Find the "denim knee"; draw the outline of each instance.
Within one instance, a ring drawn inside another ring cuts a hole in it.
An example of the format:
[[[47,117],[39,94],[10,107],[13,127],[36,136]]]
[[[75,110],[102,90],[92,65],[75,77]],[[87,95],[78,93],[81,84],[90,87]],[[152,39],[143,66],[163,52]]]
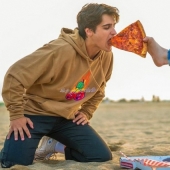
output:
[[[113,156],[112,158],[112,154],[110,150],[103,152],[101,156],[101,162],[105,162],[106,161],[112,160]]]
[[[4,158],[6,157],[4,151],[3,153],[3,148],[0,153],[0,159],[1,167],[4,168],[9,168],[14,165],[16,164],[14,163],[9,161],[5,161]]]

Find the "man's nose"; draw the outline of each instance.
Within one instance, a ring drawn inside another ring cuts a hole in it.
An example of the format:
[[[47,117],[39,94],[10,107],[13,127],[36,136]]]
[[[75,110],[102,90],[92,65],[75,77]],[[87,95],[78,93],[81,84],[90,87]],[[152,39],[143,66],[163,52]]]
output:
[[[116,35],[117,33],[114,27],[111,32],[112,35]]]

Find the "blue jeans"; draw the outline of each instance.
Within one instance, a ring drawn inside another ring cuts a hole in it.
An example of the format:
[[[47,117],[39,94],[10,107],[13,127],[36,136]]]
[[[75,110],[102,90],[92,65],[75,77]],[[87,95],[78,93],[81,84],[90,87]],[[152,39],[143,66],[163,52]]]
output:
[[[30,118],[34,125],[34,129],[32,129],[28,126],[31,134],[31,138],[28,138],[25,133],[25,140],[23,141],[19,140],[15,141],[13,132],[10,138],[5,140],[3,149],[1,150],[0,159],[2,168],[8,168],[16,164],[25,165],[29,165],[33,163],[34,157],[35,152],[40,140],[44,135],[55,139],[60,142],[66,146],[65,151],[65,160],[74,160],[80,162],[102,162],[107,161],[112,159],[112,155],[110,150],[106,144],[90,125],[86,124],[87,125],[78,125],[70,120],[60,117],[46,116],[24,115],[29,118]]]

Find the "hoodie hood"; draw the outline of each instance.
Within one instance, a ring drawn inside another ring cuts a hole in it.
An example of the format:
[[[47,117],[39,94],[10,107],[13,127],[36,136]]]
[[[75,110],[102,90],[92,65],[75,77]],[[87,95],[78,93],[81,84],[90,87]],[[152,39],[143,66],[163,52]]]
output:
[[[74,30],[66,28],[63,28],[61,31],[61,33],[59,37],[60,38],[66,41],[71,45],[73,46],[73,47],[80,55],[81,56],[87,60],[92,61],[88,55],[86,48],[85,42],[83,38],[79,35],[79,31],[78,28],[75,28]],[[100,51],[99,54],[97,55],[100,55]]]

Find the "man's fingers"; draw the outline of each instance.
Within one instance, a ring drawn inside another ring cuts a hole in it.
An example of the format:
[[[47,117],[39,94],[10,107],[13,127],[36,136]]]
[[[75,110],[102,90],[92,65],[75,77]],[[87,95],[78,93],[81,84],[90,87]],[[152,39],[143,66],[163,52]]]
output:
[[[7,137],[7,139],[9,139],[11,135],[12,131],[13,130],[9,130]]]
[[[76,122],[78,126],[80,124],[85,120],[82,118],[80,119]]]
[[[31,139],[31,135],[30,132],[28,128],[28,126],[32,128],[34,128],[33,125],[33,121],[32,123],[31,119],[24,117],[22,117],[11,121],[10,123],[10,127],[7,137],[8,140],[10,138],[12,133],[14,133],[14,140],[18,140],[19,136],[21,139],[22,140],[24,140],[26,136],[24,135],[27,135],[29,139],[30,137]]]
[[[28,128],[26,127],[22,128],[24,129],[24,131],[28,137],[29,138],[31,138],[31,135]]]
[[[23,129],[20,128],[18,131],[20,136],[21,140],[24,140],[24,134]]]
[[[18,130],[16,129],[14,129],[14,139],[17,140],[18,140]]]
[[[11,128],[9,131],[7,137],[8,140],[13,132],[14,134],[14,139],[17,140],[18,140],[18,136],[20,136],[21,140],[24,140],[25,139],[24,135],[24,131],[28,137],[29,138],[31,138],[31,135],[28,128],[26,127],[22,128],[24,129],[21,128],[12,130]]]
[[[33,129],[34,127],[33,126],[33,122],[28,118],[27,117],[27,122],[29,126]]]
[[[85,114],[81,113],[82,112],[78,112],[74,115],[76,115],[75,119],[73,120],[74,124],[76,122],[77,125],[81,124],[84,125],[88,123],[89,124],[88,120]]]
[[[90,123],[86,120],[85,119],[82,123],[82,125],[88,124]]]
[[[75,116],[80,113],[79,111],[75,113]]]
[[[73,122],[77,122],[78,120],[82,118],[82,115],[78,114],[80,115],[76,116],[76,117],[73,121]]]
[[[81,119],[75,123],[78,125],[81,124],[83,120]]]
[[[88,122],[84,116],[83,118],[81,118],[78,122],[77,120],[77,125],[81,124],[84,125]]]

